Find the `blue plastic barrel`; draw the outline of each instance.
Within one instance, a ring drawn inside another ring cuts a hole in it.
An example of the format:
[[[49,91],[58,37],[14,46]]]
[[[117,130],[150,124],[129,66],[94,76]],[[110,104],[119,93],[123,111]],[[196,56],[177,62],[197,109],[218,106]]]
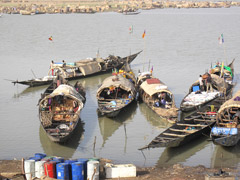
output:
[[[42,159],[46,157],[46,154],[42,153],[35,153],[35,157],[38,158]]]
[[[84,164],[81,162],[75,162],[71,164],[72,168],[72,180],[84,180]]]
[[[64,158],[60,157],[53,157],[53,159],[52,160],[57,162],[58,163],[63,163],[64,162]]]
[[[78,158],[78,162],[82,162],[84,167],[84,179],[87,180],[87,165],[88,159],[84,158],[80,158],[79,160]]]
[[[70,179],[69,164],[65,163],[58,163],[56,166],[57,179],[68,180]]]
[[[31,160],[40,161],[41,159],[37,157],[30,157],[29,160]]]
[[[77,162],[77,160],[73,160],[69,159],[70,160],[65,160],[64,163],[69,164],[69,175],[70,173],[69,178],[72,179],[72,168],[71,164],[75,162]]]

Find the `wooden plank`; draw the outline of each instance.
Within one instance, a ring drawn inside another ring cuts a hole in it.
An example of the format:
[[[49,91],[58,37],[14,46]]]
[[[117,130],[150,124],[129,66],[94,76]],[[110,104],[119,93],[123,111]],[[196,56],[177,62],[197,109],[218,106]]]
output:
[[[190,130],[182,129],[184,130],[179,129],[169,128],[171,131],[180,132],[188,133],[191,134],[197,131],[199,130],[195,130],[193,129],[194,130]]]
[[[228,119],[223,119],[221,120],[226,121],[229,122],[234,120]]]
[[[169,133],[162,133],[165,135],[170,136],[181,137],[185,137],[187,135],[182,135]]]
[[[213,119],[211,120],[203,119],[195,119],[193,120],[198,121],[205,122],[203,121],[210,122],[215,122],[217,120]]]
[[[184,118],[184,120],[189,121],[195,119],[193,118],[201,117],[201,115],[196,115],[198,116],[192,116],[188,118],[189,117]]]
[[[157,139],[158,140],[170,139],[168,140],[175,139],[177,138],[167,137],[157,137],[153,140]]]
[[[197,126],[201,127],[205,127],[207,125],[195,124],[187,124],[177,123],[177,125],[182,126],[188,126],[192,127],[190,126],[195,127],[199,127]]]

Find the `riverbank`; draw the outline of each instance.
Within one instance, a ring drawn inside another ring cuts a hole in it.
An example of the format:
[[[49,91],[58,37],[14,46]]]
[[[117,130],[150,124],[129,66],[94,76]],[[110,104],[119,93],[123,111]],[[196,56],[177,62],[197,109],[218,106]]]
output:
[[[129,178],[121,178],[119,179],[134,180],[145,180],[149,179],[154,180],[193,180],[193,179],[197,180],[224,179],[233,180],[237,177],[238,173],[236,169],[224,168],[225,169],[207,168],[200,165],[195,167],[183,166],[180,164],[176,164],[168,167],[137,167],[137,176]],[[24,177],[22,167],[22,160],[0,160],[0,180],[5,179],[24,180]],[[104,173],[104,169],[103,167],[106,162],[110,161],[102,158],[100,161],[100,179],[105,179]],[[42,179],[50,179],[46,177]]]
[[[235,6],[240,6],[240,2],[230,1],[197,1],[151,1],[147,0],[143,1],[87,1],[78,1],[74,0],[70,1],[60,0],[49,1],[43,0],[45,1],[29,0],[0,0],[0,13],[13,14],[31,15],[36,14],[42,14],[49,13],[47,14],[68,13],[85,13],[108,12],[115,12],[134,11],[139,9],[146,10],[161,8],[218,8],[227,8]]]

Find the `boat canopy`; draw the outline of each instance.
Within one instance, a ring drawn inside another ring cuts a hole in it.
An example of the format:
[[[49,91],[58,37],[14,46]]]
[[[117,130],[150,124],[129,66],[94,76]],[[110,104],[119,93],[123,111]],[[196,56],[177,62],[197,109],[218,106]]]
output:
[[[122,74],[117,74],[119,75],[111,76],[105,79],[100,87],[97,92],[97,97],[99,97],[102,91],[107,88],[115,87],[120,88],[126,91],[135,93],[135,88],[133,84],[132,82],[131,84],[131,81],[123,77]]]
[[[237,91],[233,97],[229,100],[224,103],[221,107],[218,112],[218,114],[222,113],[226,110],[225,109],[233,108],[232,107],[240,108],[240,90],[238,91]]]
[[[224,78],[222,78],[219,76],[215,74],[211,74],[211,76],[212,80],[216,83],[218,91],[219,89],[219,92],[222,88],[223,87],[227,87],[227,84],[224,80]]]
[[[137,84],[139,84],[139,82],[148,78],[152,78],[152,73],[148,71],[146,72],[142,72],[138,74],[138,77]]]
[[[94,73],[99,72],[101,71],[101,67],[99,63],[96,61],[89,59],[85,59],[87,60],[83,60],[76,62],[76,65],[83,74],[85,76],[89,74],[93,74]]]
[[[82,108],[83,107],[84,97],[78,93],[74,87],[64,84],[59,85],[51,94],[50,94],[45,97],[41,100],[40,104],[46,99],[55,97],[56,96],[65,96],[76,100],[82,104]]]
[[[173,93],[169,91],[167,86],[158,79],[156,78],[151,78],[153,79],[148,79],[142,83],[140,87],[150,96],[151,96],[157,93],[166,92],[170,94],[171,96],[172,94]]]

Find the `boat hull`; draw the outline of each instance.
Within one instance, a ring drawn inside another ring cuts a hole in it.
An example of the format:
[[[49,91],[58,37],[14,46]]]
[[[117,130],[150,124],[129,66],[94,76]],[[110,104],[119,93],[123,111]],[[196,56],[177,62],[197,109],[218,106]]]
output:
[[[91,74],[85,74],[87,75],[80,74],[75,76],[69,77],[65,77],[66,80],[75,80],[83,78],[85,78],[98,75],[105,74],[111,72],[113,68],[119,69],[123,67],[124,66],[124,62],[128,61],[128,63],[131,63],[137,56],[141,51],[137,53],[126,57],[122,58],[122,63],[121,63],[116,66],[107,68],[107,69],[101,71],[95,72]],[[31,80],[21,81],[15,81],[11,82],[14,84],[18,84],[27,85],[31,87],[41,86],[44,85],[48,85],[52,83],[52,79],[50,80],[42,80],[42,81],[38,79],[39,80],[32,79]]]
[[[62,143],[67,141],[67,140],[71,138],[72,134],[76,131],[75,130],[79,123],[79,120],[76,121],[78,122],[76,122],[74,127],[73,127],[72,131],[68,132],[68,133],[67,135],[63,135],[57,134],[59,135],[54,136],[48,133],[46,129],[42,126],[47,135],[51,141],[58,143]]]
[[[51,141],[61,143],[67,141],[71,137],[79,123],[80,119],[80,113],[86,101],[85,96],[85,91],[80,82],[76,82],[74,86],[68,84],[64,78],[57,77],[56,82],[54,81],[44,92],[41,97],[39,101],[39,117],[41,125]]]
[[[240,138],[240,134],[239,133],[235,135],[218,136],[212,136],[212,141],[213,139],[214,144],[228,147],[234,146],[239,142]]]

